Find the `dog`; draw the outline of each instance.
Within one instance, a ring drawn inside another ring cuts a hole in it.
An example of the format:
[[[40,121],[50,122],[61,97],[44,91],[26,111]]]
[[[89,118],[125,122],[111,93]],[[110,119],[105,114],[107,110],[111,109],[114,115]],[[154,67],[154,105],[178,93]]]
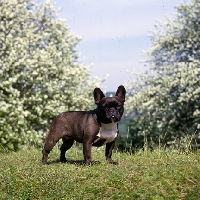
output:
[[[80,143],[83,143],[83,149],[84,161],[86,165],[90,165],[92,160],[91,155],[91,150],[92,146],[100,147],[105,144],[106,145],[105,154],[106,159],[109,163],[118,164],[112,160],[112,151],[115,145],[115,140],[119,133],[118,126],[118,122],[120,121],[124,111],[124,106],[126,90],[122,84],[118,88],[114,97],[105,97],[104,93],[98,88],[94,88],[94,100],[97,107],[96,109],[88,111],[74,111],[64,112],[60,114],[53,120],[48,134],[45,141],[44,147],[42,151],[42,163],[47,164],[48,155],[58,141],[62,138],[63,143],[60,149],[60,162],[67,162],[65,155],[66,151],[72,147],[74,140]]]

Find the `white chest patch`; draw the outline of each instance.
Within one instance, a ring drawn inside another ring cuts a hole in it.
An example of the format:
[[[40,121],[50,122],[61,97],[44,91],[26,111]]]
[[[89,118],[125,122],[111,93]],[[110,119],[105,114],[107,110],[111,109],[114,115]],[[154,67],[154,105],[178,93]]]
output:
[[[105,124],[101,123],[101,126],[99,132],[97,136],[103,139],[106,139],[105,143],[108,143],[112,141],[116,138],[118,134],[118,130],[117,123],[111,122],[113,123],[107,124]]]

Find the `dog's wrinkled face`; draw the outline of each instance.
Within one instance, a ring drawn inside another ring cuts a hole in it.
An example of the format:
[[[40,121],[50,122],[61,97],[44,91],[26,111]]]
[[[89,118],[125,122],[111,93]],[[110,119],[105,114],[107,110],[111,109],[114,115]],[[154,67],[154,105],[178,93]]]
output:
[[[105,96],[102,91],[98,88],[95,88],[94,92],[94,96],[95,102],[98,106],[99,110],[99,114],[101,122],[106,124],[120,121],[124,111],[124,107],[125,97],[126,90],[125,90],[124,86],[119,86],[117,92],[116,91],[116,96],[112,97],[105,97]]]
[[[105,123],[109,123],[116,122],[120,121],[124,111],[123,104],[118,97],[106,97],[102,98],[98,105],[101,118],[102,122]]]

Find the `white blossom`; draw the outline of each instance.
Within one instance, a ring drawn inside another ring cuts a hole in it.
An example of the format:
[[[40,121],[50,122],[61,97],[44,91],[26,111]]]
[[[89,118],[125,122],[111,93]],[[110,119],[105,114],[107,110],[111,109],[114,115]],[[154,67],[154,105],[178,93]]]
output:
[[[21,0],[20,2],[16,0],[2,0],[0,6],[0,95],[0,143],[8,147],[11,142],[16,150],[20,145],[32,143],[37,144],[46,133],[52,118],[61,112],[74,109],[79,110],[88,109],[93,103],[92,93],[95,86],[99,86],[100,82],[97,78],[89,81],[90,74],[89,69],[79,62],[79,55],[76,49],[76,45],[80,42],[80,38],[71,32],[65,23],[57,17],[57,12],[53,3],[50,0],[42,5],[35,3],[31,0]]]
[[[139,135],[140,131],[146,131],[149,140],[151,139],[158,142],[158,138],[165,140],[173,139],[184,136],[187,132],[190,136],[199,131],[200,117],[199,113],[200,107],[200,39],[199,35],[200,29],[200,7],[199,0],[193,0],[190,4],[183,3],[176,7],[177,13],[170,20],[169,16],[166,23],[158,23],[155,27],[155,31],[151,33],[150,37],[152,41],[152,48],[148,51],[146,51],[147,56],[147,61],[152,69],[143,75],[137,75],[137,80],[130,80],[128,85],[129,97],[126,103],[126,106],[130,121],[130,131],[134,140],[137,140],[135,135]]]

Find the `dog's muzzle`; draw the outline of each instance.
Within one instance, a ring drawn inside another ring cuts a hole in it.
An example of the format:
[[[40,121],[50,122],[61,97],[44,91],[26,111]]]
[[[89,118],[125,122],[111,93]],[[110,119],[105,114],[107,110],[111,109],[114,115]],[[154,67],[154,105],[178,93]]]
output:
[[[117,121],[118,121],[117,113],[115,109],[114,108],[110,108],[109,113],[109,118],[110,118],[112,122]]]
[[[114,122],[115,122],[116,118],[114,115],[112,116],[111,117],[111,121]]]

